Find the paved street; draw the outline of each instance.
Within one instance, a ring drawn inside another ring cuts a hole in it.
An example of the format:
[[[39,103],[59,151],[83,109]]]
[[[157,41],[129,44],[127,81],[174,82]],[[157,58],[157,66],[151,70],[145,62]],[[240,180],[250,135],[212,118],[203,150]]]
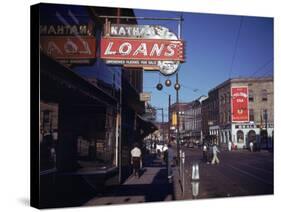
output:
[[[167,170],[162,160],[155,155],[150,155],[146,156],[143,170],[140,177],[141,178],[131,177],[122,185],[108,188],[105,193],[99,195],[94,197],[87,202],[84,206],[97,205],[104,205],[121,204],[163,201],[167,201],[181,199],[195,199],[192,195],[191,176],[191,168],[193,163],[199,163],[200,176],[199,185],[199,192],[196,199],[240,196],[251,195],[264,195],[273,193],[273,154],[269,152],[265,151],[251,153],[245,150],[241,151],[236,151],[230,152],[222,151],[219,157],[221,161],[219,165],[213,165],[202,162],[202,152],[198,149],[183,149],[186,153],[185,175],[185,193],[183,197],[179,179],[178,170],[174,167],[174,180],[170,184],[167,179]]]
[[[258,195],[273,194],[273,154],[267,151],[255,152],[252,153],[247,150],[227,152],[223,151],[219,154],[220,164],[216,165],[207,164],[202,162],[202,152],[197,149],[185,149],[187,157],[186,160],[186,167],[188,178],[186,186],[187,190],[185,197],[186,200],[192,198],[191,173],[191,167],[193,162],[199,162],[200,177],[199,184],[199,192],[198,199],[204,198],[221,197],[241,196],[250,195]]]

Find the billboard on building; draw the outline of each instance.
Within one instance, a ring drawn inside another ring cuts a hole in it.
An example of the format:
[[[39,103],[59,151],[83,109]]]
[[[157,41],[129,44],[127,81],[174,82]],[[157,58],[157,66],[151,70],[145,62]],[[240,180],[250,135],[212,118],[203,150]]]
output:
[[[248,122],[249,120],[249,116],[248,97],[248,87],[246,86],[238,86],[236,87],[232,87],[231,90],[231,112],[232,122]]]

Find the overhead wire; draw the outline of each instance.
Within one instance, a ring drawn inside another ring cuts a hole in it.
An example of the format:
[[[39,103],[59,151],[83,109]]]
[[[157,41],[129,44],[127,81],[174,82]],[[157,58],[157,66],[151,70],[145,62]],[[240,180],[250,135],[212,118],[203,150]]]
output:
[[[230,79],[232,74],[233,68],[233,67],[236,55],[238,44],[239,39],[240,35],[240,33],[242,26],[243,20],[243,16],[241,16],[240,22],[236,38],[235,42],[234,49],[232,57],[230,70],[229,73],[229,77]]]

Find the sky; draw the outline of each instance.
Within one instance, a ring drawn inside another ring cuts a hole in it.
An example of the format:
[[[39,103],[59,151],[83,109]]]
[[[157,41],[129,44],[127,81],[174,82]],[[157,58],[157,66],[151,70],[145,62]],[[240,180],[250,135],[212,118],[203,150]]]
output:
[[[223,15],[196,13],[159,11],[147,10],[135,10],[136,17],[164,17],[175,18],[183,17],[181,38],[185,41],[185,61],[178,70],[181,87],[179,94],[179,98],[180,102],[189,102],[203,95],[208,95],[208,91],[229,78],[244,77],[273,76],[273,19],[265,17]],[[172,103],[176,101],[175,88],[163,86],[163,91],[159,91],[154,87],[160,82],[164,85],[166,79],[170,79],[174,86],[175,80],[175,74],[169,77],[159,74],[159,72],[150,72],[144,71],[143,91],[147,92],[151,92],[151,104],[156,107],[164,108],[165,114],[165,120],[167,120],[168,110],[168,94],[172,94]],[[148,24],[165,26],[177,34],[178,28],[177,22],[173,21],[138,20],[138,24]],[[160,110],[157,116],[158,121],[160,117]]]

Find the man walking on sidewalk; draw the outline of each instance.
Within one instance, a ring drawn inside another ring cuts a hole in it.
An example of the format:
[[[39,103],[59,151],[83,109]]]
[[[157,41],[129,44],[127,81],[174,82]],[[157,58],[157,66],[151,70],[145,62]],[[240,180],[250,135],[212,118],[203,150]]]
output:
[[[212,149],[213,151],[213,155],[212,164],[216,164],[215,163],[219,164],[220,161],[219,160],[217,156],[217,153],[221,153],[220,152],[216,144],[214,144]]]
[[[133,167],[133,175],[136,176],[140,177],[141,160],[141,155],[142,155],[141,151],[138,147],[137,142],[136,144],[135,142],[134,147],[131,151],[131,163]]]

